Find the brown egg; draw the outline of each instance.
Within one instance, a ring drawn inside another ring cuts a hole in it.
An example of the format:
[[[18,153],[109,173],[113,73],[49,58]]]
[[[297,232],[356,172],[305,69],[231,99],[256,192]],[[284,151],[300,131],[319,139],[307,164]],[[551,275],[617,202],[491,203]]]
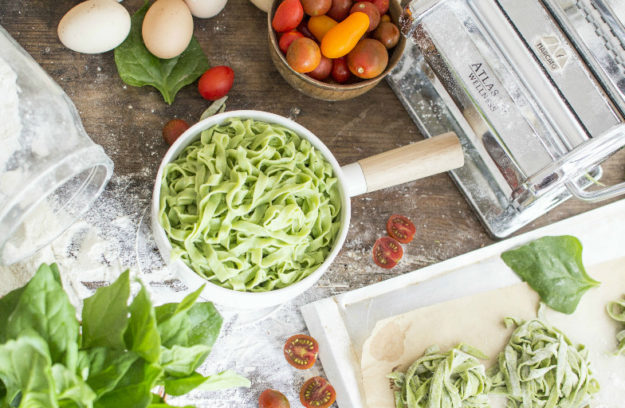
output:
[[[151,53],[160,58],[167,59],[173,58],[181,54],[187,47],[193,35],[193,17],[186,3],[182,0],[157,0],[149,9],[145,16],[142,27],[142,37],[147,48]]]

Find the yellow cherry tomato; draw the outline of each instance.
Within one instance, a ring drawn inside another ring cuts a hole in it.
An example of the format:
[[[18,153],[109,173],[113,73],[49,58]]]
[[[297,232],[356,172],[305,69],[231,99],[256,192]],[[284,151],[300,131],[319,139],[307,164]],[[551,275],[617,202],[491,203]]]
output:
[[[321,42],[326,33],[331,29],[338,24],[335,20],[325,15],[319,16],[314,16],[309,19],[308,24],[308,28],[311,33]]]
[[[359,12],[354,12],[327,32],[323,38],[321,44],[321,53],[328,58],[338,58],[346,55],[351,51],[366,32],[369,27],[369,18],[365,13]]]

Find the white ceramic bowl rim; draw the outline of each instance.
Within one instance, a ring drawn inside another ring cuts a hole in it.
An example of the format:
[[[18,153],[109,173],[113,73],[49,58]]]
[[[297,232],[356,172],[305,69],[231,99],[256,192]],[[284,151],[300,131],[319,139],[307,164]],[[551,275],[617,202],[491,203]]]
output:
[[[281,304],[299,295],[314,285],[327,269],[340,250],[345,240],[349,226],[351,209],[350,200],[346,188],[345,176],[340,166],[330,151],[321,140],[310,131],[292,120],[276,114],[261,111],[249,110],[237,110],[214,115],[195,124],[182,134],[170,148],[164,157],[158,171],[154,188],[151,213],[154,238],[161,254],[167,263],[171,265],[170,254],[172,248],[168,238],[158,219],[160,207],[160,194],[162,177],[165,166],[177,158],[184,148],[197,139],[202,131],[232,118],[253,119],[281,125],[293,130],[301,137],[306,139],[323,154],[324,158],[330,163],[339,182],[339,190],[341,198],[341,225],[332,249],[330,253],[325,260],[313,273],[301,280],[284,288],[276,289],[266,292],[242,292],[221,287],[206,280],[192,270],[180,260],[175,260],[177,269],[185,276],[180,276],[184,283],[198,288],[200,283],[206,284],[204,294],[217,303],[233,307],[247,308],[252,307],[266,307]],[[200,279],[194,279],[189,273]]]

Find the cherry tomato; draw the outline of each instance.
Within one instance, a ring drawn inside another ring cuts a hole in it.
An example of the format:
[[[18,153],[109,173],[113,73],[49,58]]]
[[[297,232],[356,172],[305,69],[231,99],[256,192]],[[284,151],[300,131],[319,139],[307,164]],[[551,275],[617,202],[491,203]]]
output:
[[[224,96],[229,92],[233,85],[234,79],[234,72],[229,66],[216,66],[207,70],[201,77],[198,84],[198,89],[203,98],[212,101],[216,100]]]
[[[290,45],[295,39],[300,38],[304,36],[303,34],[297,31],[293,30],[286,33],[282,34],[279,41],[279,47],[281,51],[282,51],[285,55]]]
[[[389,236],[395,239],[401,243],[407,243],[411,242],[414,236],[416,229],[413,223],[409,219],[404,216],[396,214],[392,214],[387,223],[386,228]]]
[[[162,133],[163,138],[167,144],[172,145],[179,137],[185,131],[190,127],[188,123],[181,119],[173,119],[167,122],[163,128]]]
[[[374,78],[383,72],[388,63],[388,52],[382,43],[374,39],[365,38],[359,42],[347,56],[347,63],[350,70],[353,74],[360,78],[367,79]]]
[[[300,0],[284,0],[277,8],[272,21],[272,27],[278,32],[286,32],[294,29],[299,25],[303,18],[303,8]]]
[[[400,34],[398,27],[394,24],[390,22],[381,22],[377,29],[373,32],[373,38],[381,42],[387,49],[391,49],[397,44],[399,40]]]
[[[381,16],[381,22],[392,22],[390,15],[386,14],[385,14]]]
[[[305,13],[311,16],[318,16],[326,14],[330,9],[332,5],[332,0],[301,0],[303,8]]]
[[[307,26],[308,25],[308,21],[307,19],[303,19],[299,26],[296,29],[306,37],[316,41],[316,40],[315,36],[311,33]]]
[[[290,404],[287,398],[279,391],[271,389],[267,389],[260,394],[259,399],[259,408],[290,408]]]
[[[330,76],[333,66],[332,60],[322,55],[319,65],[312,71],[307,74],[315,79],[322,81]]]
[[[287,61],[291,68],[300,73],[307,73],[313,71],[319,64],[321,59],[321,55],[319,47],[315,41],[305,37],[301,37],[294,40],[288,48],[286,56]]]
[[[311,17],[308,22],[308,28],[309,30],[319,42],[321,42],[326,33],[331,29],[338,24],[338,23],[331,18],[325,15],[321,15],[323,16]]]
[[[394,267],[403,256],[403,249],[400,243],[393,238],[386,236],[378,239],[375,243],[372,250],[374,262],[381,267],[387,269]]]
[[[339,83],[344,83],[348,81],[351,76],[351,72],[350,72],[346,61],[344,57],[341,57],[333,60],[333,65],[331,74],[334,80]]]
[[[332,0],[332,5],[330,9],[326,14],[330,17],[337,21],[341,21],[349,15],[349,11],[353,3],[353,0]]]
[[[386,13],[388,11],[389,7],[389,0],[363,0],[373,3],[376,7],[380,13],[382,15]]]
[[[321,45],[322,54],[329,58],[338,58],[348,54],[356,45],[361,38],[366,32],[369,26],[369,18],[366,13],[358,12],[354,12],[341,22],[329,30],[323,38]]]
[[[313,377],[304,383],[300,391],[300,401],[305,408],[328,408],[336,401],[336,392],[331,384],[324,378],[317,376],[318,377]]]
[[[350,10],[350,14],[357,12],[361,12],[366,14],[369,18],[369,26],[367,32],[374,31],[372,30],[376,29],[380,21],[380,14],[377,8],[372,3],[365,1],[361,1],[354,4]]]
[[[313,366],[316,360],[319,348],[317,341],[312,337],[302,334],[291,336],[285,343],[284,348],[284,355],[288,363],[298,369],[307,369]]]

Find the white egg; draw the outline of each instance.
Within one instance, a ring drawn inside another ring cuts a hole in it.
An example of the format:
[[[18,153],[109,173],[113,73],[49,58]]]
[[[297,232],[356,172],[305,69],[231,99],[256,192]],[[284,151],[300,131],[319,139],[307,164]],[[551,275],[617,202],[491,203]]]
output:
[[[225,6],[228,0],[185,0],[193,16],[200,18],[210,18],[215,16],[221,12]]]
[[[101,53],[112,50],[124,41],[130,31],[131,21],[128,11],[115,0],[87,0],[77,5],[68,11],[59,22],[57,33],[62,44],[73,51],[91,54]]]
[[[272,5],[273,1],[274,0],[251,0],[251,1],[254,5],[260,9],[265,12],[268,12]]]

